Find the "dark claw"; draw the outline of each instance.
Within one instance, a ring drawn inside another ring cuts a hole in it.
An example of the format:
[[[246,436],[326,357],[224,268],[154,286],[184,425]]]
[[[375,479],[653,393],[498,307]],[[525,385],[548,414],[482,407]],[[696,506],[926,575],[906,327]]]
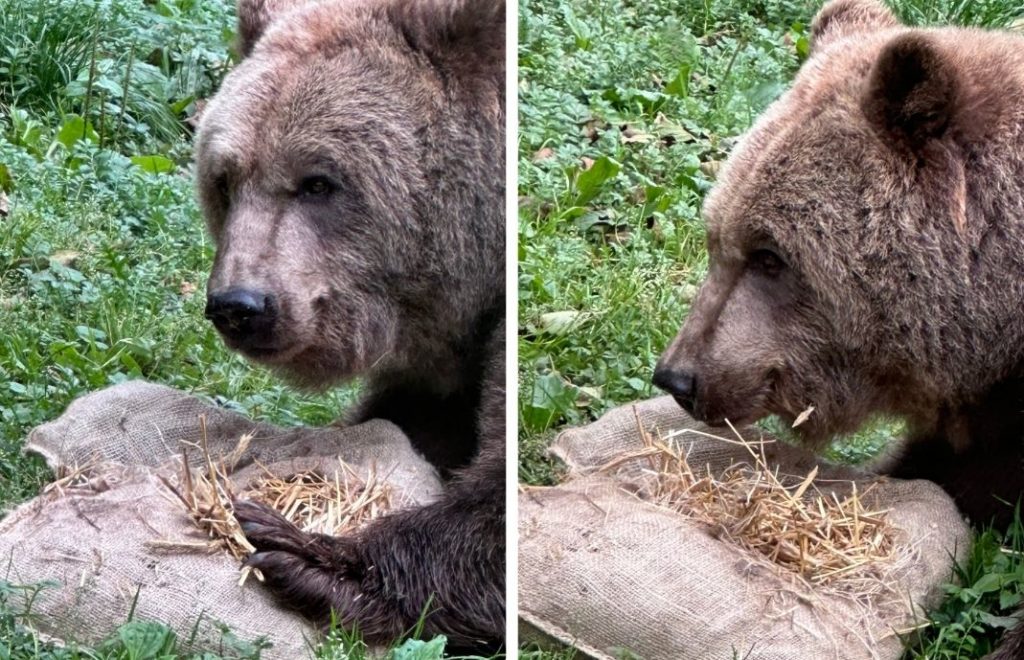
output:
[[[271,552],[267,551],[257,551],[249,556],[244,563],[245,566],[262,569],[267,567],[267,565],[271,563],[270,558]]]
[[[256,502],[236,500],[234,504],[234,512],[243,532],[256,550],[246,561],[245,565],[259,569],[265,578],[265,586],[273,592],[278,599],[301,611],[311,610],[322,617],[330,613],[330,596],[336,592],[332,582],[352,575],[347,543],[341,539],[305,533],[268,506]]]
[[[449,560],[449,549],[427,543],[415,531],[423,528],[423,515],[433,529],[448,519],[435,517],[432,508],[416,509],[379,519],[353,536],[337,537],[304,533],[268,507],[249,501],[235,503],[235,515],[256,551],[246,560],[246,565],[259,570],[264,579],[262,585],[279,603],[308,617],[315,625],[325,626],[335,620],[344,627],[356,627],[367,639],[383,642],[392,640],[415,627],[430,603],[427,634],[445,633],[457,648],[471,650],[498,648],[490,640],[500,638],[501,612],[500,584],[487,583],[484,604],[492,606],[480,614],[470,608],[454,610],[450,602],[470,604],[477,600],[477,583],[465,584],[466,599],[443,599],[447,594],[436,591],[435,583],[446,587],[444,574],[431,575],[432,568],[452,560],[459,574],[475,575],[479,562],[490,562],[493,574],[498,575],[491,557],[456,552]]]
[[[279,524],[291,525],[288,521],[276,511],[263,504],[246,500],[234,500],[233,507],[236,518],[242,523],[251,522],[261,522],[265,524]]]
[[[254,568],[273,574],[275,570],[287,567],[290,568],[300,568],[304,562],[299,558],[286,552],[278,551],[259,551],[249,556],[244,565]]]
[[[313,546],[317,544],[317,538],[300,530],[277,512],[263,504],[246,501],[236,501],[234,507],[235,516],[248,540],[259,550],[280,550],[302,555],[316,554]]]
[[[272,533],[275,528],[261,523],[246,521],[241,523],[241,529],[246,536],[251,540],[258,537]]]

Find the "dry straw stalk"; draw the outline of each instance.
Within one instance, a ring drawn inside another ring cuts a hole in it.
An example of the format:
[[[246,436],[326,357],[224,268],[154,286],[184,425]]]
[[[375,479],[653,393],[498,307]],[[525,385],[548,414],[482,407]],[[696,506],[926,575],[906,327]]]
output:
[[[814,585],[831,585],[844,580],[881,579],[896,551],[895,530],[887,521],[888,510],[869,505],[873,483],[860,493],[855,482],[850,482],[849,494],[840,497],[832,490],[818,489],[817,466],[803,477],[782,476],[770,467],[764,453],[764,442],[748,442],[733,429],[737,439],[710,437],[745,447],[752,460],[734,463],[716,475],[709,467],[700,468],[690,465],[680,443],[671,443],[664,437],[655,437],[638,424],[644,443],[643,448],[606,464],[601,470],[607,472],[636,459],[643,459],[641,497],[705,524],[723,539],[764,556]]]
[[[219,459],[212,457],[208,449],[205,417],[200,416],[200,442],[198,446],[203,458],[202,468],[189,468],[187,448],[183,448],[180,487],[162,478],[164,482],[183,504],[197,526],[208,534],[210,542],[156,540],[149,543],[151,549],[168,551],[216,551],[224,549],[241,562],[255,551],[234,515],[232,502],[237,498],[257,501],[267,505],[305,532],[335,535],[350,533],[385,513],[392,505],[393,491],[372,466],[364,477],[339,458],[337,468],[330,475],[313,470],[280,476],[261,466],[263,473],[242,490],[237,489],[229,477],[248,448],[252,436],[243,435],[232,453]],[[243,567],[240,583],[244,583],[250,571],[249,567]],[[257,570],[256,579],[262,579]]]

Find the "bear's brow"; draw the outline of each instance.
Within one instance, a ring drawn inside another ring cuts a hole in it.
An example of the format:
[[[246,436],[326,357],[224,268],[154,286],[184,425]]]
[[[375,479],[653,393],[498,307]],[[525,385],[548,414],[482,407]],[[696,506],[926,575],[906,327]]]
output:
[[[292,148],[288,151],[285,162],[290,168],[304,172],[311,172],[311,171],[344,175],[344,169],[335,157],[321,151],[312,151]]]
[[[214,178],[229,177],[238,177],[241,173],[242,168],[240,159],[237,154],[232,151],[219,149],[212,147],[204,157],[209,164],[208,170]]]

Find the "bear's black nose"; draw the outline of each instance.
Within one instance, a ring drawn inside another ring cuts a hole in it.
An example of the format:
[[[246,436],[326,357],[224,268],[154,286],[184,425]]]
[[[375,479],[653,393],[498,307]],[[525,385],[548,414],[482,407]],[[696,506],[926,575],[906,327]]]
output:
[[[695,372],[684,370],[678,370],[659,365],[655,370],[652,380],[653,384],[673,396],[679,405],[692,414],[696,405],[697,393],[697,381]]]
[[[272,341],[273,326],[277,315],[275,302],[272,295],[261,291],[243,288],[233,287],[221,290],[213,291],[208,294],[205,315],[225,337],[246,347],[267,347]]]

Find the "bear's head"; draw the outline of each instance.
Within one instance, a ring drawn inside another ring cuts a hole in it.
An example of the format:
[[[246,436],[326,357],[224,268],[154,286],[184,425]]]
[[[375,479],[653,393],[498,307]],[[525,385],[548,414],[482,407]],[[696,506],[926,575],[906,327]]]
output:
[[[241,0],[238,8],[241,61],[205,109],[196,143],[198,196],[217,250],[208,286],[207,313],[229,346],[303,386],[318,387],[365,372],[397,370],[428,360],[467,329],[500,288],[503,252],[504,3],[499,0],[327,0]]]
[[[1020,246],[999,240],[1001,210],[1022,208],[1020,136],[1021,52],[1019,38],[967,29],[911,29],[901,25],[885,6],[870,0],[837,0],[824,7],[812,26],[812,51],[788,93],[775,102],[740,141],[704,205],[710,271],[680,332],[659,360],[653,380],[697,418],[712,424],[745,424],[772,413],[792,422],[812,405],[814,410],[797,431],[812,444],[855,430],[873,413],[900,415],[915,425],[931,423],[939,406],[952,405],[999,378],[1020,358],[1019,344],[1002,348],[1020,328],[1021,285],[1004,277],[1011,263],[1021,270]],[[1005,199],[994,202],[993,186]]]

